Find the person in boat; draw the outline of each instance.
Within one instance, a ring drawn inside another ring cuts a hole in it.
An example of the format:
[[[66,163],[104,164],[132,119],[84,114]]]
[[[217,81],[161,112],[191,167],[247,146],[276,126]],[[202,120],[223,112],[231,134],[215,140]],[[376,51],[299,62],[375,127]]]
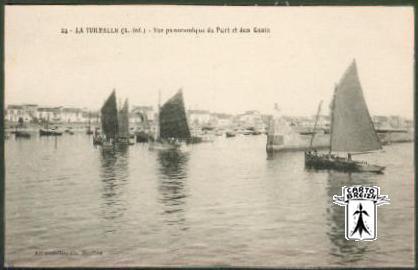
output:
[[[352,161],[351,154],[352,153],[348,153],[347,157],[348,161]]]

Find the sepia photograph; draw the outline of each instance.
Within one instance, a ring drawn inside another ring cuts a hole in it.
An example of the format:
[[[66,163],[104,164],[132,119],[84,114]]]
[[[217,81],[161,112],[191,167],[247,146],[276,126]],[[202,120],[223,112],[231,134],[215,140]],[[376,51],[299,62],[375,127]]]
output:
[[[307,267],[415,267],[415,263],[414,62],[414,6],[223,6],[133,5],[5,5],[4,27],[4,156],[5,164],[4,267],[267,267],[284,268]]]

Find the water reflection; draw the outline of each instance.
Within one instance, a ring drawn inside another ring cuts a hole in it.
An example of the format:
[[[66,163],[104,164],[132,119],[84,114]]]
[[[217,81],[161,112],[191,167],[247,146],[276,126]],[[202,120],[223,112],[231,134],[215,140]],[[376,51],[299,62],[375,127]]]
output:
[[[189,158],[189,153],[186,153],[179,150],[171,150],[167,151],[158,151],[159,175],[159,188],[158,188],[160,195],[159,201],[163,204],[163,215],[165,216],[165,220],[168,225],[172,225],[176,224],[180,225],[184,225],[185,220],[184,213],[187,195],[185,189],[185,180],[187,177],[187,166]],[[183,229],[187,229],[184,226]]]
[[[128,176],[128,159],[129,159],[127,147],[119,147],[113,150],[107,151],[100,150],[101,168],[100,176],[102,183],[102,194],[101,196],[103,200],[101,209],[102,211],[102,218],[105,220],[113,220],[121,218],[126,210],[126,202],[123,197],[124,193],[124,189]],[[113,226],[107,231],[113,231]]]
[[[360,261],[364,259],[368,248],[367,243],[348,240],[345,237],[345,211],[344,207],[333,204],[332,199],[333,195],[341,194],[343,186],[360,185],[360,184],[367,185],[374,185],[375,180],[370,174],[352,173],[343,173],[330,171],[328,172],[327,187],[327,191],[329,202],[327,209],[327,223],[329,229],[327,234],[332,244],[329,253],[337,260],[338,264],[345,265]]]

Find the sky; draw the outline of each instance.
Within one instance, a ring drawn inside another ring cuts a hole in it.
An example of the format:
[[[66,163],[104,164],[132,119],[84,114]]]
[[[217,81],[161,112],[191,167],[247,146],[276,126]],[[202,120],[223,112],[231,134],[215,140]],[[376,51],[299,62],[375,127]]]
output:
[[[370,113],[374,115],[397,115],[413,118],[414,66],[414,18],[412,7],[236,7],[170,6],[7,6],[5,12],[5,104],[35,103],[44,106],[69,106],[99,109],[111,91],[115,88],[118,99],[129,98],[130,105],[157,105],[160,90],[162,103],[182,88],[187,109],[201,109],[225,113],[241,113],[247,110],[257,110],[263,113],[271,113],[276,102],[284,115],[315,115],[319,101],[324,100],[323,113],[327,112],[334,87],[352,61],[356,59],[360,80]],[[153,28],[214,28],[221,27],[270,28],[270,33],[228,34],[153,34]],[[76,27],[112,27],[143,28],[152,32],[144,34],[61,34],[61,28],[74,29]]]

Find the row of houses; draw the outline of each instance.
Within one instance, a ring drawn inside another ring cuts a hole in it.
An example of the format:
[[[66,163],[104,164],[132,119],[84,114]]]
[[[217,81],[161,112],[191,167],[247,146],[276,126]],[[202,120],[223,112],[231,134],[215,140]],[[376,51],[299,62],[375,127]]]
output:
[[[414,125],[413,121],[399,116],[385,116],[377,115],[372,117],[372,120],[376,129],[380,130],[384,129],[388,130],[405,129],[413,129]],[[306,117],[299,117],[283,116],[289,122],[291,126],[295,126],[307,128],[313,128],[316,120],[316,116]],[[317,122],[317,127],[326,129],[330,127],[331,120],[329,115],[319,115]]]
[[[270,117],[269,115],[264,115],[259,112],[254,110],[245,112],[237,115],[221,113],[212,113],[206,110],[188,110],[188,115],[189,121],[192,126],[210,126],[220,128],[225,128],[238,127],[247,128],[264,129],[268,124]]]
[[[92,111],[85,108],[63,107],[65,106],[53,107],[44,107],[33,104],[25,104],[21,105],[8,105],[5,111],[5,121],[16,122],[22,121],[26,123],[38,123],[43,121],[47,121],[59,123],[85,123],[89,122],[96,123],[100,121],[100,115],[98,111]],[[187,112],[190,124],[194,127],[209,126],[220,128],[240,127],[247,128],[264,129],[270,121],[272,115],[262,114],[254,109],[237,115],[220,113],[214,113],[207,110],[188,110]],[[374,116],[373,121],[377,129],[388,129],[413,128],[413,121],[397,116]],[[130,122],[139,124],[146,122],[151,125],[155,122],[156,114],[156,110],[151,106],[132,106],[130,114]],[[307,128],[312,128],[315,121],[315,116],[305,117],[283,116],[292,126]],[[330,121],[330,117],[326,115],[320,115],[316,126],[324,128],[329,127]]]
[[[95,111],[91,111],[85,108],[77,108],[60,106],[58,107],[42,107],[35,104],[25,104],[21,105],[8,105],[5,111],[5,121],[16,122],[22,121],[26,123],[33,123],[45,121],[67,123],[85,123],[89,121],[94,122],[99,122],[99,112]],[[264,126],[263,116],[258,111],[249,111],[239,115],[216,113],[212,113],[205,110],[188,110],[187,113],[191,125],[202,126],[208,125],[226,127],[235,124],[253,126]],[[134,123],[141,123],[147,121],[152,124],[155,120],[156,114],[156,110],[151,106],[132,106],[130,114],[130,121]]]
[[[8,105],[5,111],[5,120],[10,122],[14,122],[35,123],[45,121],[55,122],[70,123],[79,123],[91,121],[98,121],[98,113],[89,111],[86,109],[67,107],[59,106],[61,107],[42,107],[35,104],[24,104],[22,105]]]

